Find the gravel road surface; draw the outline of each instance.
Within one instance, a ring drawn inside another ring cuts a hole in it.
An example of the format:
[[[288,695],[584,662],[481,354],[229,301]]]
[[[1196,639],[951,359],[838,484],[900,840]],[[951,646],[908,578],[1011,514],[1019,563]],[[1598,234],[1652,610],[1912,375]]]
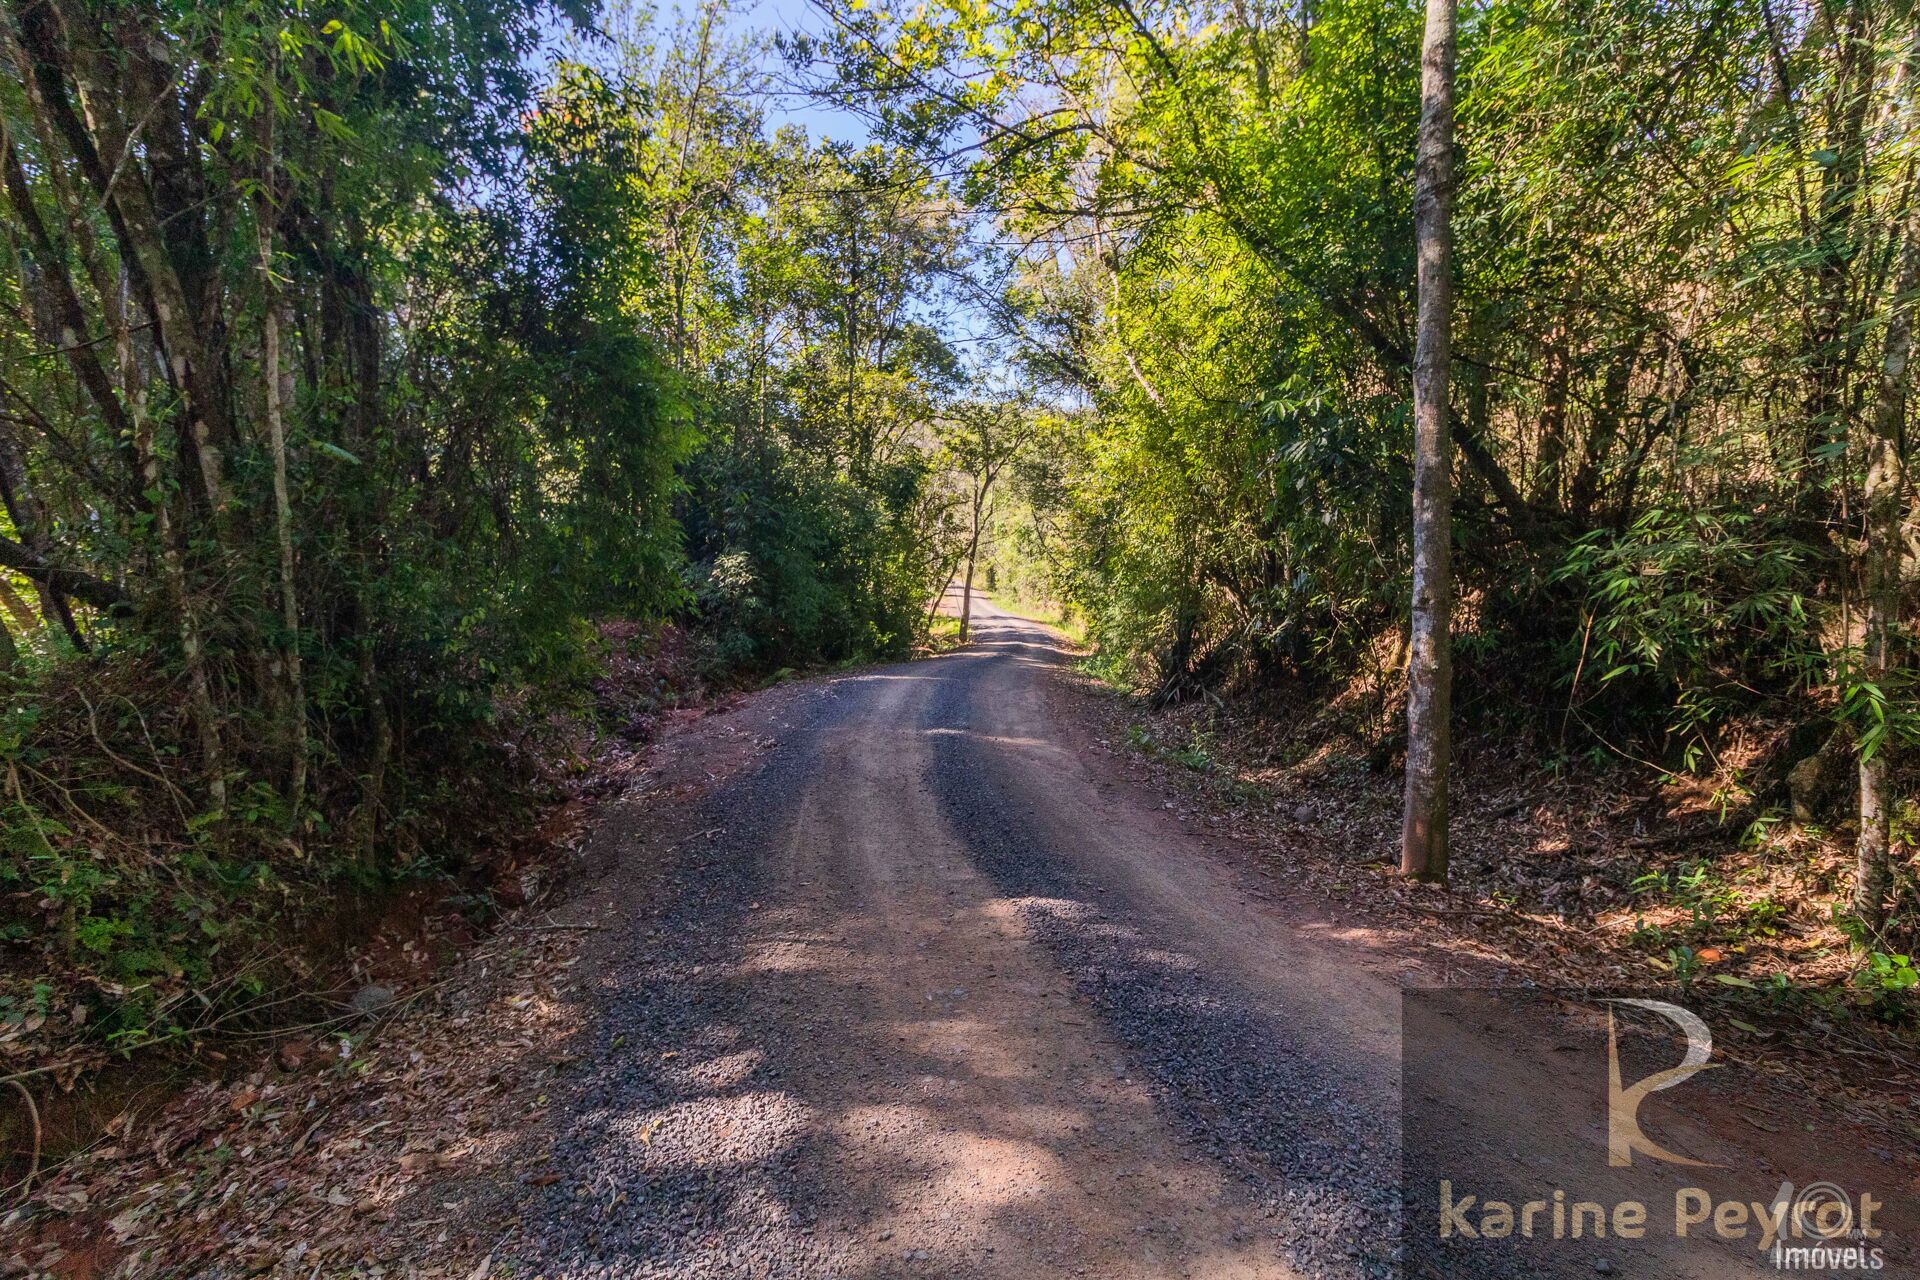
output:
[[[598,975],[578,1065],[524,1138],[551,1146],[551,1173],[521,1188],[516,1212],[470,1226],[492,1248],[480,1274],[572,1280],[594,1277],[1046,1277],[1367,1278],[1397,1275],[1401,986],[1406,965],[1369,960],[1335,929],[1278,909],[1272,881],[1203,846],[1164,805],[1093,759],[1082,728],[1058,712],[1064,649],[1056,633],[977,601],[975,643],[938,659],[839,676],[785,691],[728,731],[766,734],[756,761],[720,783],[672,833],[666,864],[648,869],[581,970]],[[1529,1161],[1590,1161],[1597,1142],[1586,1084],[1559,1100],[1565,1057],[1465,1035],[1445,1053],[1429,1099],[1509,1133],[1517,1106],[1536,1139]],[[1724,1276],[1762,1273],[1755,1251],[1697,1239],[1657,1249],[1652,1269],[1616,1260],[1606,1241],[1572,1241],[1547,1270],[1484,1255],[1462,1274]],[[1518,1100],[1479,1084],[1518,1071],[1550,1095]],[[1488,1171],[1524,1172],[1520,1152],[1489,1149]],[[1542,1125],[1536,1108],[1563,1105],[1568,1119]]]

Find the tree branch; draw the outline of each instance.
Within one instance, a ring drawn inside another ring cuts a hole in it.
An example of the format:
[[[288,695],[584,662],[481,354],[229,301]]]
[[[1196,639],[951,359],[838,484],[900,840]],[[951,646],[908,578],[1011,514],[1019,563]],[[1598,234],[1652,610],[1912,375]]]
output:
[[[80,570],[53,565],[22,545],[0,536],[0,567],[14,570],[50,590],[110,612],[131,608],[132,600],[117,585]]]

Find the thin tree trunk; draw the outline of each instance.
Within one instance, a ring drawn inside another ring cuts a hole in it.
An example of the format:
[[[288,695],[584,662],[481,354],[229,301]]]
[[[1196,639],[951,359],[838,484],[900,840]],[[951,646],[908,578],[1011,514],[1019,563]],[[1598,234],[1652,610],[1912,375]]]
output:
[[[973,528],[967,556],[967,565],[964,579],[962,612],[960,621],[959,640],[963,645],[970,640],[971,600],[980,536],[980,512],[977,502],[974,508]]]
[[[965,578],[960,631],[960,642],[965,645],[970,639],[971,594],[975,570],[976,546],[970,550]]]
[[[52,563],[58,558],[43,511],[30,485],[24,449],[8,427],[0,427],[0,503],[24,546],[42,561]],[[51,581],[34,580],[33,584],[41,605],[43,618],[49,623],[58,623],[77,652],[86,653],[89,647],[78,627],[65,594]]]
[[[363,605],[355,608],[356,633],[359,639],[358,674],[368,719],[369,745],[366,779],[361,795],[360,808],[355,819],[355,844],[364,862],[372,865],[384,801],[384,782],[392,750],[393,734],[377,672],[375,657],[375,639],[370,622],[370,615]]]
[[[297,828],[305,797],[308,763],[307,712],[299,634],[300,628],[293,515],[289,491],[284,412],[286,393],[280,361],[281,299],[272,274],[272,209],[265,182],[257,207],[260,266],[263,294],[263,383],[269,444],[272,459],[282,618],[286,633],[284,657],[288,696],[289,807]]]
[[[140,293],[147,300],[156,340],[184,404],[186,432],[211,511],[219,519],[229,510],[220,446],[229,430],[224,372],[201,327],[207,318],[193,301],[204,298],[200,267],[213,260],[195,220],[201,196],[189,152],[168,134],[176,119],[158,119],[180,109],[164,71],[148,65],[142,78],[161,82],[142,88],[141,100],[149,105],[136,123],[128,121],[124,85],[104,68],[130,65],[149,56],[135,26],[123,33],[130,39],[118,62],[65,32],[55,5],[29,5],[18,11],[19,31],[28,54],[42,74],[42,95],[109,219]],[[129,155],[139,143],[146,145],[148,181],[136,181],[108,167],[102,156]],[[169,235],[189,249],[196,271],[185,277],[169,248]],[[155,205],[163,186],[173,202]],[[78,93],[78,106],[67,97],[66,82]],[[119,410],[102,407],[111,422]],[[133,22],[133,13],[113,9]],[[58,87],[58,99],[46,89]]]
[[[944,600],[945,591],[950,588],[959,572],[961,558],[957,557],[943,581],[942,587],[934,596],[925,625],[927,630],[931,631],[934,619],[938,616],[938,611]]]
[[[1451,477],[1447,402],[1451,338],[1451,206],[1453,193],[1455,0],[1428,0],[1422,60],[1422,101],[1415,179],[1415,215],[1418,258],[1414,409],[1413,585],[1410,636],[1408,734],[1401,870],[1410,877],[1443,880],[1448,872],[1447,788],[1450,751]]]
[[[63,353],[74,374],[111,430],[124,433],[127,425],[119,402],[91,344],[86,340],[92,327],[66,265],[66,257],[53,239],[35,201],[27,174],[10,134],[0,126],[0,177],[31,250],[34,276],[56,328],[44,336]]]
[[[1833,468],[1821,446],[1830,440],[1843,439],[1848,408],[1846,386],[1857,349],[1850,337],[1864,317],[1849,304],[1855,291],[1854,219],[1861,195],[1867,159],[1863,139],[1876,60],[1869,31],[1870,22],[1866,0],[1845,0],[1830,13],[1833,63],[1825,148],[1833,163],[1820,165],[1821,185],[1814,239],[1806,360],[1809,377],[1800,446],[1797,503],[1804,514],[1831,509],[1830,479]]]
[[[118,377],[128,414],[143,493],[147,495],[167,593],[176,612],[191,710],[211,799],[216,810],[225,808],[224,763],[219,719],[206,670],[198,616],[181,551],[175,537],[164,476],[147,407],[146,380],[139,366],[128,319],[132,310],[132,298],[124,296],[109,323],[113,324]]]
[[[1542,355],[1544,369],[1542,380],[1543,398],[1539,422],[1539,441],[1529,498],[1532,506],[1557,508],[1565,496],[1564,471],[1568,448],[1567,432],[1571,376],[1571,340],[1566,318],[1560,317],[1552,321],[1546,335]],[[1576,276],[1568,309],[1579,305],[1579,280]]]
[[[983,477],[972,503],[972,531],[968,550],[959,642],[965,644],[970,637],[971,602],[972,588],[981,538],[987,499],[999,471],[999,465],[989,461],[984,464]]]
[[[1900,448],[1912,343],[1912,297],[1920,287],[1920,218],[1913,218],[1908,229],[1885,338],[1876,404],[1868,423],[1863,501],[1865,534],[1862,569],[1865,618],[1862,679],[1884,689],[1892,664],[1892,650],[1900,603],[1903,505],[1905,480]],[[1890,878],[1891,742],[1864,745],[1858,763],[1859,815],[1853,913],[1868,930],[1876,933],[1885,925]]]

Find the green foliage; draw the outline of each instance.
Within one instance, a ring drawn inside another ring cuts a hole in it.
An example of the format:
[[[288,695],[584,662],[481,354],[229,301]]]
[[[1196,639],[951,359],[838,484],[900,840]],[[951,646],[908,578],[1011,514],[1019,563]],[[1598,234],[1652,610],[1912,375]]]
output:
[[[617,10],[605,76],[567,69],[561,79],[590,86],[594,113],[624,102],[621,149],[646,176],[643,191],[608,204],[611,221],[643,248],[648,271],[633,278],[626,295],[661,339],[678,403],[702,441],[680,475],[674,510],[685,538],[687,610],[721,676],[861,658],[905,656],[919,635],[942,555],[948,496],[935,480],[932,450],[935,423],[965,377],[931,307],[965,258],[964,216],[941,186],[896,148],[815,143],[793,128],[769,136],[761,112],[771,88],[759,40],[726,32],[723,5],[691,12],[661,40],[644,13]]]
[[[1912,304],[1893,274],[1905,246],[1911,165],[1910,24],[1900,7],[1869,2],[1783,41],[1763,7],[1517,0],[1461,13],[1454,394],[1457,713],[1464,723],[1556,738],[1562,754],[1658,761],[1672,771],[1716,767],[1730,727],[1750,713],[1844,724],[1863,759],[1919,740],[1908,583],[1887,653],[1860,644],[1865,426],[1890,394],[1910,440],[1914,398],[1880,383],[1890,322]],[[870,111],[881,134],[952,170],[1019,246],[1001,299],[1028,373],[1069,407],[1042,474],[1015,477],[1019,498],[998,534],[995,572],[1084,615],[1102,675],[1172,697],[1286,681],[1347,685],[1373,698],[1382,734],[1395,724],[1407,591],[1413,250],[1411,200],[1420,10],[1397,0],[1340,0],[1295,11],[1243,5],[937,2],[907,11],[841,4],[825,53],[847,106]]]
[[[462,870],[497,828],[524,821],[546,778],[544,741],[602,671],[599,621],[693,623],[718,678],[910,652],[951,547],[955,495],[936,470],[936,425],[967,378],[934,305],[968,262],[967,213],[901,149],[823,144],[765,127],[766,43],[730,33],[725,5],[701,8],[660,38],[645,13],[619,8],[538,76],[535,50],[560,14],[520,0],[445,7],[388,0],[339,12],[259,5],[82,7],[53,24],[44,6],[10,6],[5,49],[45,92],[0,86],[9,266],[0,276],[7,423],[0,424],[1,538],[69,578],[0,571],[0,872],[8,975],[57,973],[93,1031],[128,1047],[214,1024],[301,971],[279,942],[342,905]],[[97,156],[133,157],[108,182]]]
[[[1855,978],[1855,985],[1883,994],[1895,994],[1908,991],[1920,985],[1920,972],[1916,971],[1909,956],[1902,954],[1890,955],[1879,951],[1869,954],[1867,966]]]
[[[1663,967],[1670,973],[1684,996],[1690,993],[1700,965],[1697,955],[1692,947],[1682,944],[1668,949]]]
[[[1913,1003],[1915,989],[1920,987],[1920,972],[1914,968],[1911,957],[1905,954],[1890,954],[1876,950],[1868,953],[1866,966],[1854,976],[1853,985],[1868,996],[1871,1010],[1883,1020],[1896,1022],[1908,1020],[1914,1012]]]
[[[1128,726],[1129,738],[1135,747],[1144,749],[1194,772],[1205,773],[1215,770],[1212,736],[1196,723],[1186,746],[1177,746],[1159,740],[1147,725],[1136,723]]]
[[[8,261],[0,272],[0,550],[0,888],[13,972],[68,966],[125,1043],[169,1033],[190,993],[243,999],[247,964],[285,921],[350,895],[458,868],[487,824],[522,813],[538,777],[539,732],[590,683],[600,659],[596,620],[689,621],[723,678],[908,653],[926,634],[928,596],[974,551],[986,584],[1058,606],[1083,623],[1101,674],[1177,699],[1284,681],[1359,689],[1382,730],[1396,720],[1409,556],[1412,185],[1420,11],[1403,0],[1337,0],[1296,8],[1039,0],[836,5],[826,39],[740,34],[718,0],[657,29],[649,10],[618,4],[537,73],[560,11],[523,0],[301,5],[8,5],[0,94]],[[1453,421],[1460,716],[1557,737],[1559,759],[1657,755],[1671,771],[1712,764],[1728,723],[1752,708],[1840,723],[1869,762],[1920,742],[1904,553],[1865,554],[1866,423],[1904,449],[1916,399],[1890,378],[1914,159],[1908,15],[1877,1],[1821,17],[1783,44],[1765,8],[1681,0],[1503,0],[1462,15]],[[768,126],[775,44],[872,126],[859,146]],[[1688,910],[1687,939],[1775,921],[1695,865],[1656,887]],[[1897,599],[1884,631],[1863,641],[1859,602],[1877,580]],[[1911,847],[1911,808],[1894,805],[1894,847]],[[1208,770],[1201,738],[1167,754]]]
[[[654,276],[654,252],[634,213],[646,209],[647,100],[570,65],[537,97],[527,57],[552,11],[511,0],[448,9],[396,0],[333,14],[258,5],[86,7],[54,26],[25,6],[7,15],[9,50],[39,67],[40,98],[0,88],[12,172],[1,217],[22,253],[1,277],[0,357],[11,402],[0,458],[8,495],[0,536],[105,587],[63,595],[10,575],[1,601],[30,642],[0,694],[0,861],[11,975],[56,971],[94,1013],[86,1027],[125,1045],[167,1035],[184,1013],[210,1020],[299,968],[279,947],[291,923],[428,870],[453,871],[537,794],[540,727],[597,669],[596,615],[661,620],[685,600],[671,501],[695,436],[636,300]],[[79,331],[100,336],[63,360],[45,358]],[[138,155],[107,182],[93,155]],[[50,113],[84,97],[88,113],[67,127]]]
[[[874,476],[872,489],[811,467],[787,447],[771,440],[745,455],[718,438],[694,461],[684,510],[696,613],[720,670],[753,672],[861,657],[904,657],[923,619],[929,573],[924,536],[913,520],[925,496],[926,469],[911,461],[889,464]]]
[[[1621,533],[1594,531],[1575,542],[1552,578],[1579,591],[1586,623],[1566,660],[1571,668],[1569,706],[1592,713],[1596,697],[1611,697],[1626,715],[1641,707],[1671,707],[1664,729],[1688,745],[1702,743],[1731,710],[1750,701],[1757,682],[1783,693],[1800,689],[1816,677],[1822,654],[1804,593],[1812,586],[1805,570],[1809,552],[1779,528],[1742,513],[1692,513],[1653,508]]]

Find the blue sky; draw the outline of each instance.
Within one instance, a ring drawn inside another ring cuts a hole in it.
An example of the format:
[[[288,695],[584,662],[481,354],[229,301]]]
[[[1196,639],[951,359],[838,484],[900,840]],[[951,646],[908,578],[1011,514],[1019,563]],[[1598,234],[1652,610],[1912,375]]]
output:
[[[863,121],[854,115],[796,92],[777,96],[766,104],[770,129],[791,123],[805,127],[811,137],[863,144],[870,137]],[[743,0],[732,24],[736,31],[759,31],[789,35],[820,35],[831,25],[810,0],[763,0],[750,6]],[[546,22],[547,37],[533,60],[544,67],[561,53],[573,29],[557,17]],[[692,4],[663,0],[654,6],[656,30],[671,27],[678,13],[692,8]]]
[[[861,144],[870,137],[862,120],[834,106],[811,101],[802,96],[795,95],[769,105],[775,127],[784,122],[804,125],[812,136]],[[790,35],[821,35],[830,24],[809,0],[763,0],[743,20],[746,25]]]
[[[799,124],[815,139],[865,144],[871,136],[864,121],[854,114],[797,92],[774,94],[765,104],[769,131],[787,124]],[[832,24],[811,0],[760,0],[756,5],[741,0],[731,27],[738,32],[756,31],[789,35],[822,35]],[[989,326],[986,317],[964,299],[951,297],[929,301],[928,319],[946,321],[944,326],[968,358],[990,358],[986,350],[973,345]],[[653,26],[656,32],[671,29],[680,13],[691,9],[696,0],[655,0]],[[563,22],[554,22],[536,60],[544,65],[562,54],[572,29]]]

